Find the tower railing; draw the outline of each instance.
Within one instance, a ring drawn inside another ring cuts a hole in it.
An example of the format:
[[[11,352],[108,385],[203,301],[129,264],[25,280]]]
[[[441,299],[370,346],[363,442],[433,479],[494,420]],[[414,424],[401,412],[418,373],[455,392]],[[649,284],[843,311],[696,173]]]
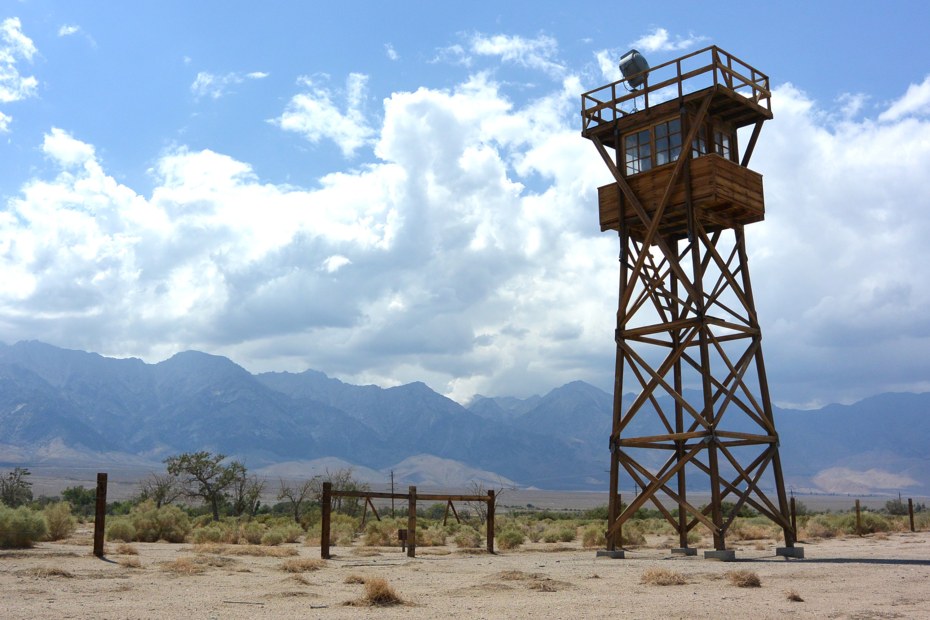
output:
[[[771,95],[769,77],[736,57],[715,46],[710,46],[671,61],[655,66],[644,72],[645,80],[642,88],[633,91],[628,88],[624,79],[605,85],[582,94],[583,135],[599,126],[670,100],[713,87],[721,86],[748,99],[771,113]],[[638,98],[642,98],[642,108],[636,108]]]

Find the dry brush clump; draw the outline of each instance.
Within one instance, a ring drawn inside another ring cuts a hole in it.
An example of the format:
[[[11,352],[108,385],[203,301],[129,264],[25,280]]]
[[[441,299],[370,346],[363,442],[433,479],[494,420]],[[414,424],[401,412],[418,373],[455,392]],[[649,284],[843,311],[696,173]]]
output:
[[[761,580],[756,572],[744,569],[742,570],[736,570],[727,572],[725,575],[733,586],[746,588],[747,587],[761,587]]]
[[[297,573],[310,572],[319,570],[325,566],[325,561],[321,559],[307,558],[297,558],[293,559],[287,560],[280,565],[281,570],[291,573]]]
[[[346,602],[345,605],[358,606],[379,606],[377,607],[400,605],[406,603],[388,583],[385,579],[378,577],[364,578],[365,591],[362,598]]]
[[[44,508],[43,513],[47,527],[47,536],[48,540],[56,541],[70,537],[74,532],[76,528],[76,522],[74,518],[71,514],[71,507],[68,502],[63,501],[50,504]]]
[[[13,509],[0,503],[0,548],[30,548],[38,541],[43,539],[47,533],[47,524],[40,514],[24,506]]]
[[[790,589],[785,591],[785,595],[787,600],[793,602],[803,602],[804,600],[794,589]]]
[[[35,567],[18,571],[15,574],[29,577],[37,579],[46,579],[55,577],[70,578],[74,578],[74,574],[64,568],[58,567]]]
[[[272,547],[260,545],[230,545],[222,544],[208,543],[202,544],[194,545],[192,549],[196,553],[220,555],[245,556],[266,557],[286,557],[299,555],[298,549],[291,547]]]
[[[642,575],[640,579],[640,583],[648,585],[666,586],[679,585],[685,585],[687,581],[683,575],[677,572],[668,569],[656,568],[651,569],[647,569]]]

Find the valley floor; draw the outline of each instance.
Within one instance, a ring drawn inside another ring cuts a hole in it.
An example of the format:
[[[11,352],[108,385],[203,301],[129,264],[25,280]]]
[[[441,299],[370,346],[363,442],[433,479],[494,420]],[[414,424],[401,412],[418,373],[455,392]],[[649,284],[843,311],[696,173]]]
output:
[[[40,544],[29,550],[0,550],[0,616],[6,619],[59,618],[427,618],[450,617],[479,618],[785,618],[925,618],[930,608],[930,532],[906,533],[806,542],[804,560],[785,560],[774,556],[775,541],[737,545],[737,562],[723,563],[696,557],[672,557],[666,549],[648,548],[629,551],[625,560],[600,559],[577,544],[531,544],[519,550],[490,555],[444,547],[419,548],[415,560],[392,548],[333,547],[334,557],[315,570],[313,559],[319,557],[319,547],[292,544],[274,548],[293,555],[281,557],[234,555],[229,547],[200,548],[185,544],[134,543],[130,546],[108,543],[105,561],[92,557],[90,531],[84,530],[66,542]],[[346,606],[362,597],[366,587],[356,581],[383,577],[408,603],[390,608]],[[663,568],[682,575],[685,585],[661,586],[641,583],[644,572]],[[762,587],[735,587],[725,574],[739,569],[757,573]],[[786,593],[793,592],[804,601],[790,601]]]

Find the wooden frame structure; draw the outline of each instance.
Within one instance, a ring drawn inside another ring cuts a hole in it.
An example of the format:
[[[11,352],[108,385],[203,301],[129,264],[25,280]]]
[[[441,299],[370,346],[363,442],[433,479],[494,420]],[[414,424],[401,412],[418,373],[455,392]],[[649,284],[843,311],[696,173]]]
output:
[[[363,498],[365,502],[365,513],[363,513],[363,521],[369,505],[376,518],[381,520],[371,499],[403,499],[408,501],[407,543],[406,552],[408,557],[416,557],[416,504],[418,500],[427,501],[447,501],[443,523],[445,524],[450,508],[458,521],[458,515],[452,502],[482,502],[487,504],[486,533],[486,546],[488,553],[494,554],[494,527],[496,498],[494,490],[489,490],[486,495],[418,494],[415,486],[410,486],[408,494],[365,491],[345,491],[333,490],[331,482],[324,482],[321,499],[321,558],[330,559],[330,532],[332,501],[333,497],[344,497]]]
[[[761,332],[752,293],[743,226],[764,219],[763,177],[747,168],[763,123],[772,117],[768,76],[713,45],[648,70],[641,90],[629,91],[622,80],[582,94],[583,137],[592,141],[616,182],[598,189],[601,230],[617,230],[621,247],[613,424],[609,444],[611,453],[608,538],[609,551],[622,545],[622,525],[650,501],[679,533],[680,552],[688,552],[688,533],[700,523],[712,531],[715,551],[726,551],[725,534],[742,507],[751,507],[783,527],[786,548],[793,548],[796,536],[789,514],[761,345]],[[702,477],[710,491],[711,502],[702,508],[689,502],[687,481]],[[623,511],[619,491],[621,468],[639,490]],[[737,129],[751,126],[750,139],[739,158]],[[630,403],[623,402],[623,392],[632,388],[639,394]],[[774,488],[774,502],[765,492]]]

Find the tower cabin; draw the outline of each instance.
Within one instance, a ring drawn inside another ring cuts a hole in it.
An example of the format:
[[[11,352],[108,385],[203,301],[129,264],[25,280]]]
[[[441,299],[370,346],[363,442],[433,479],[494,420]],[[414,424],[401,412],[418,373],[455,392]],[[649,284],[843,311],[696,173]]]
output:
[[[673,241],[687,237],[689,216],[698,219],[707,231],[736,227],[765,219],[762,176],[747,167],[763,122],[772,118],[769,77],[713,45],[643,72],[631,78],[606,85],[582,94],[583,137],[591,139],[607,159],[603,146],[615,149],[614,166],[623,180],[598,188],[600,230],[623,230],[635,240],[644,241],[651,221],[658,213],[657,236]],[[750,137],[740,158],[737,129],[752,126]],[[641,82],[641,88],[630,90],[628,84]],[[639,213],[645,212],[648,222]]]

